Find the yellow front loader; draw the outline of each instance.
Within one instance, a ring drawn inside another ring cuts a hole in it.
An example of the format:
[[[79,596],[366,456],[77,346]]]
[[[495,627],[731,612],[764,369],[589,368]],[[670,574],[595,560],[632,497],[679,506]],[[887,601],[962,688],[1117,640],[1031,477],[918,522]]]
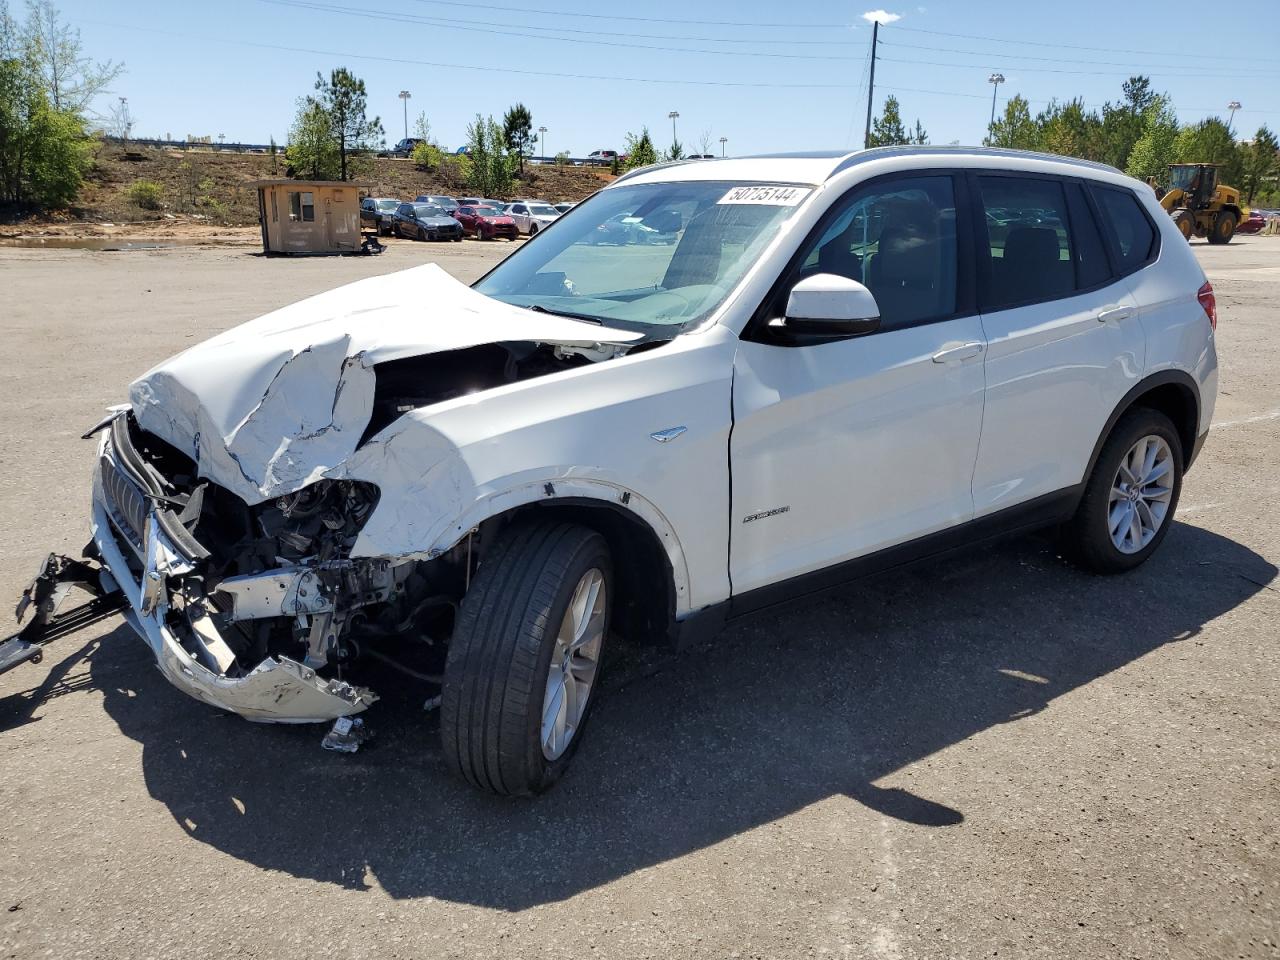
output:
[[[1218,167],[1214,164],[1170,164],[1169,186],[1159,202],[1170,213],[1183,236],[1189,240],[1193,236],[1205,238],[1212,244],[1229,243],[1239,222],[1244,218],[1244,212],[1240,204],[1240,192],[1235,188],[1218,183]]]

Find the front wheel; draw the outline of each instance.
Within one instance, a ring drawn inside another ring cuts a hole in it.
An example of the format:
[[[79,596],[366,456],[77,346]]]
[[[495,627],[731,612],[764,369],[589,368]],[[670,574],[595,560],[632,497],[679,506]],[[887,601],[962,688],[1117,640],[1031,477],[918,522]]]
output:
[[[531,223],[529,230],[529,236],[532,237],[537,233],[539,228],[536,223]]]
[[[1208,237],[1209,242],[1213,244],[1226,244],[1230,242],[1236,229],[1236,217],[1230,210],[1223,210],[1217,214]]]
[[[1184,463],[1181,440],[1172,422],[1161,412],[1140,406],[1122,416],[1103,445],[1074,517],[1064,528],[1066,551],[1085,568],[1100,573],[1116,573],[1130,570],[1144,562],[1159,546],[1172,524],[1180,493]]]
[[[482,563],[461,605],[446,661],[441,708],[441,733],[444,755],[455,772],[476,787],[502,795],[532,794],[546,789],[562,775],[581,739],[599,679],[600,659],[609,624],[613,582],[611,560],[605,540],[593,530],[571,523],[539,522],[509,527]]]
[[[1192,237],[1195,233],[1195,222],[1193,214],[1189,210],[1183,209],[1179,209],[1173,216],[1174,222],[1182,236],[1189,242]]]

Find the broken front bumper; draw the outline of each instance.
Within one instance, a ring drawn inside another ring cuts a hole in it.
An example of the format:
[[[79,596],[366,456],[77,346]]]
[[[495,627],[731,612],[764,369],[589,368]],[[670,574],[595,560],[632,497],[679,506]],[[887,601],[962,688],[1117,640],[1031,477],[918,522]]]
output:
[[[174,523],[175,513],[148,496],[133,478],[125,454],[117,458],[111,439],[122,435],[115,429],[105,431],[99,445],[92,494],[92,536],[100,554],[104,573],[118,584],[126,599],[124,618],[151,648],[161,673],[175,686],[196,699],[256,721],[289,723],[322,722],[361,712],[378,698],[373,692],[338,680],[320,677],[312,667],[284,657],[267,659],[243,676],[231,677],[210,668],[185,646],[165,621],[173,612],[186,619],[211,664],[227,666],[218,651],[228,649],[203,604],[190,604],[182,593],[182,577],[194,569],[200,548]],[[295,583],[300,574],[288,573],[274,580]]]

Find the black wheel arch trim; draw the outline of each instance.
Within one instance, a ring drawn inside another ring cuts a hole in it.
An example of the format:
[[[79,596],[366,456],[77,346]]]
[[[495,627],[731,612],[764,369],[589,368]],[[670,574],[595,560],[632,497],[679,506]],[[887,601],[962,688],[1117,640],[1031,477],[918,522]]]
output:
[[[1156,372],[1144,378],[1127,391],[1116,406],[1100,432],[1082,477],[1082,482],[1091,475],[1105,443],[1119,419],[1134,406],[1141,397],[1155,389],[1171,384],[1189,390],[1193,403],[1193,421],[1190,437],[1184,435],[1181,424],[1176,424],[1183,446],[1184,474],[1190,467],[1203,443],[1202,435],[1199,429],[1199,420],[1202,407],[1199,386],[1191,375],[1181,369],[1169,369]]]

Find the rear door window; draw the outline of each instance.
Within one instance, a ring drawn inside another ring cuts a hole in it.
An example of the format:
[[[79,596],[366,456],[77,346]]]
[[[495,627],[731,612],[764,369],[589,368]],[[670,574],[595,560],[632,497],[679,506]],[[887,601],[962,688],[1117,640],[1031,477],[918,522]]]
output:
[[[1112,248],[1120,273],[1127,274],[1141,267],[1154,256],[1157,236],[1155,229],[1143,210],[1138,200],[1129,190],[1094,185],[1093,191],[1102,215]]]
[[[1082,290],[1097,287],[1109,281],[1112,277],[1101,232],[1092,210],[1086,199],[1083,187],[1077,183],[1067,183],[1066,187],[1070,220],[1070,233],[1076,248],[1076,287]]]
[[[1050,179],[997,176],[978,176],[978,181],[990,256],[990,274],[982,306],[986,311],[1069,296],[1077,290],[1076,271],[1078,247],[1072,238],[1065,190],[1062,182]]]

